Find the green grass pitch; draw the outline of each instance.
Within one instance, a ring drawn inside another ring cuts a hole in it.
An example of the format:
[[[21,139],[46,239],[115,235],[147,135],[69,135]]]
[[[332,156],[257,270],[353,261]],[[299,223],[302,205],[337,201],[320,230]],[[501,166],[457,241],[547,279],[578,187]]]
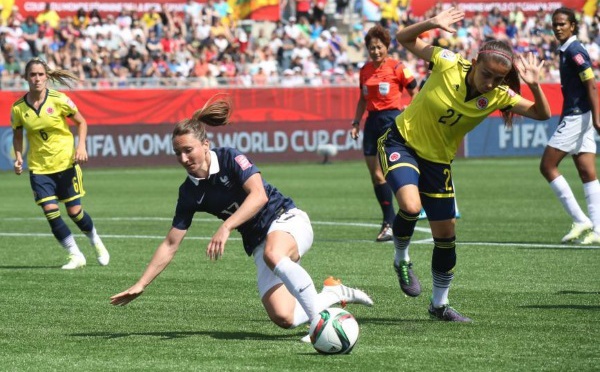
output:
[[[425,291],[416,299],[402,296],[392,267],[393,245],[373,242],[380,224],[380,214],[364,162],[335,162],[329,165],[313,164],[259,165],[265,178],[295,200],[312,218],[316,242],[302,261],[319,289],[326,275],[341,277],[347,285],[363,288],[376,302],[372,308],[348,305],[362,329],[353,353],[343,356],[323,356],[299,341],[308,328],[281,330],[269,321],[257,296],[253,261],[244,254],[238,234],[234,232],[221,261],[211,262],[204,257],[207,240],[219,225],[215,217],[198,214],[176,258],[139,299],[124,307],[112,307],[108,298],[135,283],[169,227],[184,170],[176,164],[167,168],[125,169],[84,169],[84,183],[87,194],[83,201],[113,258],[107,267],[98,266],[86,238],[66,219],[88,259],[87,268],[69,272],[60,270],[66,256],[52,236],[39,207],[34,205],[27,175],[17,177],[8,171],[0,173],[2,195],[0,205],[0,371],[471,371],[600,371],[600,248],[558,245],[571,222],[538,171],[538,158],[514,159],[457,160],[453,167],[461,218],[457,224],[458,265],[450,296],[451,305],[475,321],[471,324],[452,324],[430,320],[426,311],[431,290],[430,264],[432,247],[426,221],[419,222],[410,253]],[[580,202],[584,203],[582,187],[568,158],[562,168]]]

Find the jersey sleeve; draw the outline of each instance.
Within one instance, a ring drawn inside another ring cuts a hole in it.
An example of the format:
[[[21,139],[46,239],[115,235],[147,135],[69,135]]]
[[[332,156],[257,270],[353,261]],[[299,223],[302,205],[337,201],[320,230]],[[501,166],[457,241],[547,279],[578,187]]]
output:
[[[400,62],[394,68],[395,75],[399,82],[401,88],[408,89],[414,89],[416,86],[416,81],[411,71],[405,66]]]
[[[23,123],[21,121],[21,117],[19,113],[20,109],[16,106],[12,106],[11,109],[10,117],[10,121],[12,129],[17,129],[23,127]]]
[[[567,50],[568,53],[567,58],[571,60],[571,65],[574,66],[581,80],[582,81],[586,81],[594,78],[594,75],[590,58],[586,50],[583,47],[572,50]]]
[[[505,111],[509,110],[517,104],[522,98],[522,96],[511,89],[505,86],[500,89],[499,103],[500,111]]]
[[[440,71],[444,71],[452,67],[458,63],[459,58],[463,58],[449,50],[439,47],[435,46],[432,55],[430,63],[430,68],[433,72]]]
[[[227,166],[231,169],[242,185],[253,175],[260,172],[257,166],[252,163],[245,155],[236,149],[232,148],[230,150],[229,157]]]
[[[60,102],[62,111],[64,112],[64,116],[69,117],[73,116],[74,114],[78,112],[78,109],[74,102],[66,95],[63,94],[63,97],[61,97]]]
[[[191,207],[195,201],[190,201],[188,197],[186,197],[187,194],[184,190],[185,186],[185,182],[181,186],[179,190],[179,194],[175,211],[175,215],[172,222],[172,227],[176,228],[180,230],[186,230],[190,228],[195,212],[195,208]]]

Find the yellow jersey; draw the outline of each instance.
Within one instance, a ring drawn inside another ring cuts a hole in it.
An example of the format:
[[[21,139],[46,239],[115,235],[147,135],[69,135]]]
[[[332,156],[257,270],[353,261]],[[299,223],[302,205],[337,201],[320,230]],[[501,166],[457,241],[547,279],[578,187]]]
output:
[[[461,56],[441,47],[434,47],[431,62],[431,73],[426,82],[407,108],[396,118],[396,124],[400,133],[410,148],[414,149],[419,157],[437,163],[450,164],[453,159],[464,136],[497,109],[503,110],[510,109],[523,98],[505,85],[501,85],[486,93],[467,100],[469,89],[466,79],[467,74],[472,67],[472,63]]]
[[[11,125],[13,129],[24,128],[29,146],[27,157],[28,168],[35,174],[49,174],[59,172],[69,168],[73,165],[74,151],[74,137],[65,118],[79,112],[76,106],[66,94],[48,88],[45,100],[37,110],[28,104],[25,95],[13,104],[11,110]]]

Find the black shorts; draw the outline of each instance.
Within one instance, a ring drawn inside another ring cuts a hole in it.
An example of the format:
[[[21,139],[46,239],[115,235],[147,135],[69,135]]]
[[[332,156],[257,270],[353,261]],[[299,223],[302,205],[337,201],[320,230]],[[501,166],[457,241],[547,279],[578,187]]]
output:
[[[363,152],[364,156],[377,156],[377,140],[390,128],[395,125],[395,118],[402,112],[399,110],[385,110],[381,111],[370,111],[366,120],[363,132]]]
[[[408,185],[416,185],[419,190],[422,205],[426,212],[429,220],[436,221],[450,219],[455,217],[454,189],[450,164],[435,163],[419,157],[413,149],[407,145],[395,126],[387,131],[378,141],[379,158],[383,173],[394,194],[402,187]]]
[[[59,201],[69,205],[75,205],[80,203],[79,199],[85,195],[83,184],[81,168],[77,165],[63,171],[50,174],[35,174],[30,171],[30,182],[36,204],[41,205],[49,203],[55,203]]]

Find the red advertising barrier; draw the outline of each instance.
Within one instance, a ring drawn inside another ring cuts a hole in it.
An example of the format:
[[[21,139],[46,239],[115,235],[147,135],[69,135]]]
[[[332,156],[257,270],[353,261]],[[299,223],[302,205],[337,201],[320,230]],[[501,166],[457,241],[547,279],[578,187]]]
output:
[[[456,6],[464,11],[469,16],[476,12],[480,12],[486,14],[496,7],[502,12],[509,12],[521,7],[524,13],[529,15],[534,13],[541,9],[545,13],[551,12],[559,7],[563,6],[578,10],[582,10],[583,6],[590,0],[572,0],[550,1],[544,1],[506,0],[502,1],[476,0],[420,0],[411,2],[411,7],[415,15],[420,16],[433,7],[438,3],[442,3],[445,7]]]
[[[208,99],[219,93],[229,95],[233,104],[232,126],[209,129],[213,146],[235,147],[248,154],[256,161],[268,162],[318,161],[323,157],[316,152],[320,145],[334,144],[339,152],[334,159],[362,159],[362,142],[351,139],[349,132],[351,121],[354,115],[359,89],[355,87],[307,88],[282,89],[174,90],[135,90],[71,91],[67,93],[77,105],[89,124],[87,145],[90,161],[87,166],[135,166],[173,164],[173,155],[170,136],[174,123],[192,115],[194,111],[202,107]],[[9,114],[12,103],[26,92],[0,92],[0,155],[6,158],[4,164],[11,164],[12,141],[9,137],[11,131]],[[543,85],[554,115],[559,115],[562,102],[562,97],[559,84]],[[530,91],[525,87],[523,91],[524,96],[531,97]],[[403,103],[408,104],[408,97],[404,96]]]
[[[168,10],[175,13],[182,13],[187,0],[163,0],[159,1],[135,0],[131,0],[124,2],[116,0],[54,0],[50,3],[52,9],[56,11],[62,16],[69,15],[74,15],[80,7],[87,13],[95,9],[102,14],[116,14],[124,10],[134,10],[141,13],[147,12],[150,8],[155,7],[164,6]],[[280,19],[279,4],[279,0],[228,0],[234,12],[234,16],[239,19],[250,19],[264,21],[276,21]],[[19,6],[21,13],[25,15],[31,15],[36,16],[44,10],[48,1],[38,0],[15,0],[15,5]],[[194,0],[199,3],[206,3],[206,0]]]

